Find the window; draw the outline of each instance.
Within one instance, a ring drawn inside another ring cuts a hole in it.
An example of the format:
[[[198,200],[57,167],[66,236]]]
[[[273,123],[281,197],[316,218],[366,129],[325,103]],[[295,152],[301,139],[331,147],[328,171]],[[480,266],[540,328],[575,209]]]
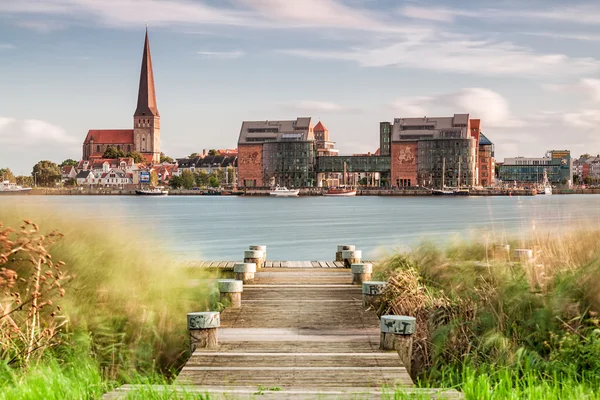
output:
[[[95,151],[100,152],[101,150],[100,149],[100,145],[97,145],[97,150]]]

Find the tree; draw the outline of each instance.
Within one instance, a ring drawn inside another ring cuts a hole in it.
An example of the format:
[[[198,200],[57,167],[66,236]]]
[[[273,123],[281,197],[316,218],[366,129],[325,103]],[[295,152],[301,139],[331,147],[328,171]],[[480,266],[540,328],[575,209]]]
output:
[[[566,185],[568,181],[566,178],[564,178],[561,180],[561,184],[563,185]]]
[[[60,168],[62,168],[66,166],[77,166],[78,164],[78,162],[72,159],[66,159],[60,164],[59,165]]]
[[[160,156],[160,163],[166,162],[170,163],[174,163],[174,161],[171,157],[167,156],[163,153],[161,151]]]
[[[150,185],[153,186],[157,186],[158,184],[158,173],[154,170],[153,169],[150,173]]]
[[[193,158],[197,157],[199,154],[195,152],[191,154],[188,158],[192,159]]]
[[[211,174],[209,179],[209,183],[210,187],[216,188],[220,186],[220,184],[218,178],[213,174]]]
[[[17,185],[19,185],[23,187],[31,187],[34,185],[34,181],[32,177],[33,176],[17,176],[15,179]]]
[[[195,179],[194,175],[191,171],[186,169],[187,170],[184,170],[181,176],[181,183],[184,188],[188,190],[192,189],[195,185]]]
[[[125,157],[125,154],[123,150],[118,149],[113,146],[108,146],[104,153],[102,157],[108,159],[114,159],[118,158]]]
[[[174,189],[178,189],[182,187],[182,177],[180,176],[175,175],[171,177],[169,181],[169,185]]]
[[[235,172],[233,167],[229,166],[228,168],[227,166],[227,184],[233,184],[235,181]]]
[[[584,180],[584,182],[586,185],[590,185],[592,183],[592,179],[591,176],[588,175]]]
[[[220,184],[221,183],[226,183],[226,171],[219,167],[216,173],[216,176]]]
[[[15,177],[11,170],[8,168],[0,168],[0,181],[4,181],[7,180],[12,183],[16,182],[15,181]]]
[[[134,163],[143,163],[146,161],[145,158],[140,152],[136,151],[132,151],[132,152],[127,153],[126,157],[133,158]]]
[[[210,149],[208,152],[208,155],[211,156],[218,156],[219,154],[218,150],[214,149]]]
[[[585,153],[581,155],[580,158],[588,158],[592,157],[589,153]]]
[[[49,186],[56,185],[54,184],[61,179],[61,173],[58,165],[51,161],[46,160],[42,160],[33,167],[32,176],[34,178],[34,182],[38,185],[45,186]]]
[[[575,174],[573,174],[573,183],[575,184],[579,184],[580,182],[579,175]]]
[[[195,174],[195,181],[197,186],[203,188],[208,186],[209,184],[209,175],[203,171],[200,171]]]

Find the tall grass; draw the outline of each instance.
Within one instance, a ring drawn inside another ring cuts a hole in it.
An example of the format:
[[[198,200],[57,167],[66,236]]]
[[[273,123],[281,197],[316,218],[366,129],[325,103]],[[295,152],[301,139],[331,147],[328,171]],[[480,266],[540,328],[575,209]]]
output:
[[[597,231],[578,231],[556,236],[538,235],[527,241],[512,242],[512,248],[525,247],[534,249],[534,261],[515,262],[485,241],[457,242],[444,249],[425,243],[405,254],[394,255],[376,272],[389,282],[381,312],[416,316],[418,326],[413,349],[413,369],[423,385],[458,385],[467,393],[478,393],[471,398],[577,398],[565,392],[592,393],[600,389],[600,323],[597,316],[600,311],[600,242]],[[482,397],[482,387],[492,392]]]
[[[0,362],[0,398],[96,398],[98,393],[121,382],[138,382],[143,376],[154,377],[160,383],[174,374],[188,356],[186,312],[209,310],[214,303],[213,276],[196,270],[192,275],[177,267],[168,250],[157,242],[143,248],[139,247],[141,233],[127,228],[121,223],[113,221],[100,225],[52,214],[42,209],[19,210],[3,208],[0,212],[0,220],[6,226],[19,226],[21,219],[27,218],[37,223],[42,234],[55,229],[65,236],[49,249],[53,260],[64,260],[64,268],[73,278],[65,288],[65,297],[61,300],[62,310],[69,323],[62,328],[60,345],[48,352],[40,362],[25,371],[12,368]]]

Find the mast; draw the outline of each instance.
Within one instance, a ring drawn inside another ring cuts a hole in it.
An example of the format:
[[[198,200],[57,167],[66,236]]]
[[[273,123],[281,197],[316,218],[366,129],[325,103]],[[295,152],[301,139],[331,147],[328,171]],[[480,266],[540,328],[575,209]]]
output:
[[[346,180],[347,170],[346,163],[344,160],[343,171],[343,185],[346,186]]]
[[[460,190],[461,184],[461,160],[459,156],[458,169],[458,187]]]
[[[441,190],[444,190],[445,182],[445,157],[443,157],[442,174],[442,181]]]

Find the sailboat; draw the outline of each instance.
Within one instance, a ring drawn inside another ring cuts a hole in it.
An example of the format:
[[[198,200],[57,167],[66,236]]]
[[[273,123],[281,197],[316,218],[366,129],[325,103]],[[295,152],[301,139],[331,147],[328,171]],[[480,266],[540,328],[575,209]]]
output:
[[[548,179],[547,169],[544,169],[543,180],[541,184],[536,188],[537,190],[537,194],[544,195],[551,195],[553,194],[552,187]]]
[[[469,194],[468,189],[460,189],[460,172],[461,164],[459,161],[458,168],[459,168],[458,173],[458,189],[445,189],[445,157],[443,158],[442,173],[442,182],[441,189],[431,189],[432,195],[440,196],[468,196]]]

